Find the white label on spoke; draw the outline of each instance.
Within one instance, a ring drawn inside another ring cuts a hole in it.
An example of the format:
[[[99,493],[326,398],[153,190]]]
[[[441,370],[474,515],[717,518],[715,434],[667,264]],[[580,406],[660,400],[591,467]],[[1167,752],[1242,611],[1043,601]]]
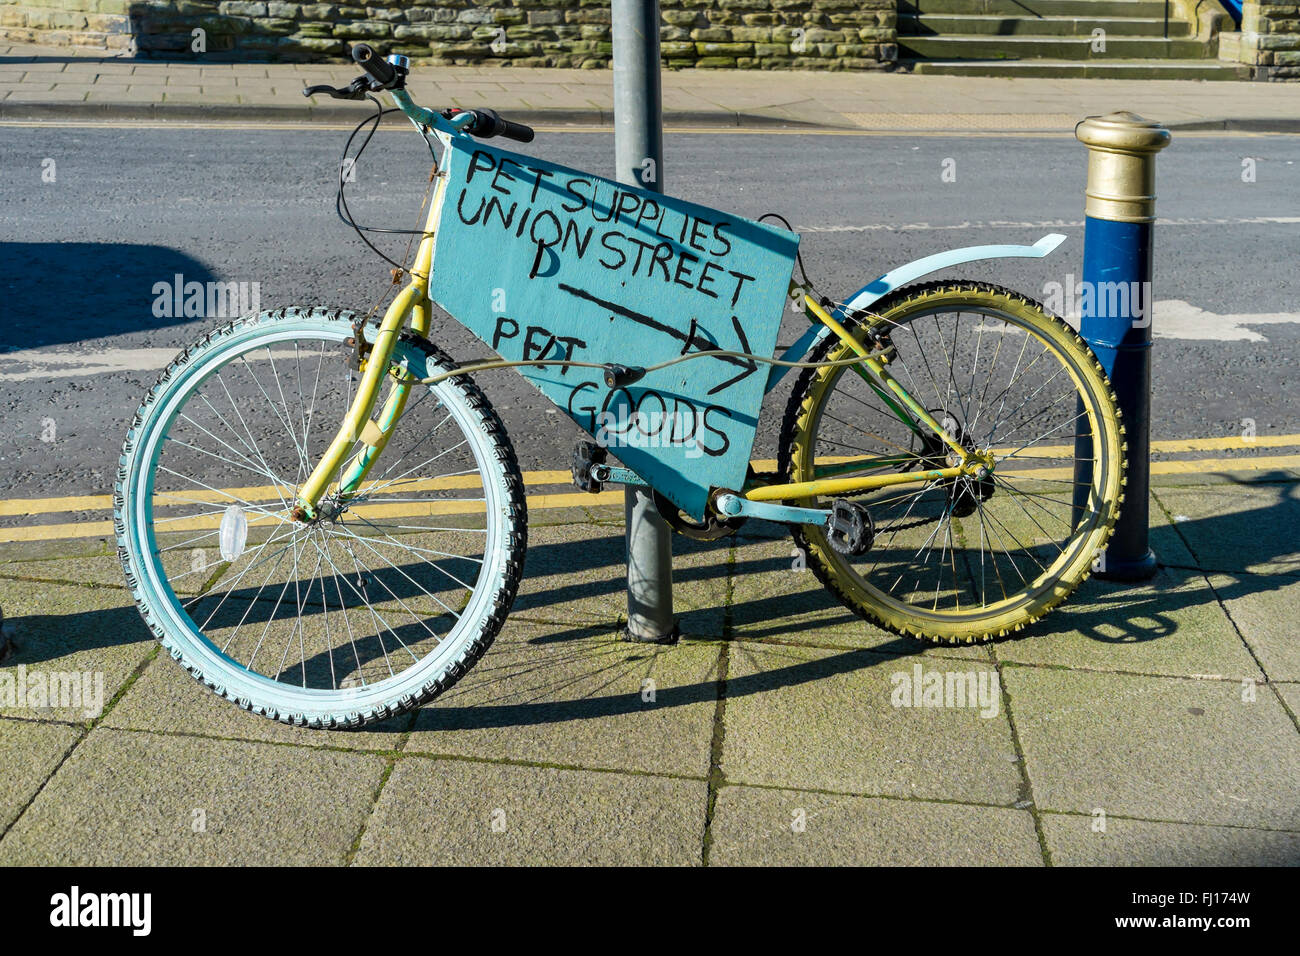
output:
[[[222,559],[228,562],[236,560],[244,551],[247,539],[248,524],[244,509],[237,504],[232,504],[225,509],[220,525],[220,552]]]

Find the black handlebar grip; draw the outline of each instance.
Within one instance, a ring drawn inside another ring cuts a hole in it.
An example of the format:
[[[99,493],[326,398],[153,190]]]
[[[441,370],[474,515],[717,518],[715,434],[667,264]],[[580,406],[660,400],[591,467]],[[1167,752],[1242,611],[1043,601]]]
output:
[[[482,138],[501,136],[524,143],[532,142],[535,133],[530,127],[503,119],[494,110],[488,109],[472,109],[475,119],[470,132]]]
[[[502,119],[500,119],[500,136],[523,143],[533,142],[534,137],[534,130],[529,126]]]
[[[368,44],[360,43],[352,47],[351,54],[355,62],[381,86],[388,87],[394,82],[397,76],[395,69],[388,63]]]

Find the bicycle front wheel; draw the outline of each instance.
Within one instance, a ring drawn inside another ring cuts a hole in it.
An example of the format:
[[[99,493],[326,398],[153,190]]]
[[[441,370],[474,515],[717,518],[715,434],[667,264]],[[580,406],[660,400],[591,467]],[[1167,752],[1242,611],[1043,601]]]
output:
[[[856,556],[834,549],[819,526],[802,526],[795,535],[816,575],[848,607],[896,632],[943,643],[966,643],[1019,630],[1064,600],[1087,576],[1113,530],[1124,494],[1123,429],[1110,385],[1094,355],[1073,329],[1020,294],[988,284],[935,282],[903,289],[875,305],[870,329],[888,332],[896,352],[888,367],[894,377],[965,449],[992,456],[989,474],[891,485],[847,496],[866,508],[875,532],[870,550]],[[894,396],[855,366],[809,368],[797,382],[785,416],[780,467],[792,482],[835,476],[931,471],[952,465],[951,449],[903,409]],[[854,357],[849,345],[831,337],[813,355],[819,361]],[[865,343],[868,328],[859,324],[851,332]],[[800,504],[825,508],[830,502],[814,498]]]
[[[172,656],[205,685],[243,708],[283,722],[318,727],[360,726],[415,706],[445,690],[469,669],[497,635],[517,591],[526,545],[526,514],[521,476],[501,423],[479,390],[464,376],[411,388],[386,447],[354,495],[344,495],[332,484],[315,521],[291,518],[296,491],[324,452],[355,393],[357,375],[348,364],[353,312],[291,309],[242,318],[208,335],[176,357],[144,400],[125,441],[116,491],[116,527],[121,560],[141,613]],[[393,367],[419,379],[453,367],[451,360],[427,341],[408,334],[394,348]],[[397,375],[389,375],[383,389],[399,388]]]

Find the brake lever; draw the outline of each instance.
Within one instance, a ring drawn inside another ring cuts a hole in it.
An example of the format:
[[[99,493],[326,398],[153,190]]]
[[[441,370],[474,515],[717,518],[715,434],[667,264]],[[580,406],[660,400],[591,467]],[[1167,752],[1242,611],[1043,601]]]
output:
[[[324,93],[335,99],[358,100],[362,99],[369,90],[370,84],[367,76],[358,76],[347,88],[337,88],[324,84],[306,87],[302,91],[305,98]]]

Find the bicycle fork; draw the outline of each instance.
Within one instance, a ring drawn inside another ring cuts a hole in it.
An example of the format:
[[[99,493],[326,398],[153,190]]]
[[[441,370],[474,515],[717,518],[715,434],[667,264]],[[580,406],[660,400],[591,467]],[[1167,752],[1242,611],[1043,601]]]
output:
[[[365,355],[358,391],[329,447],[298,491],[292,517],[298,521],[312,521],[320,516],[321,502],[337,475],[337,501],[342,502],[355,493],[385,447],[406,405],[411,386],[404,382],[396,381],[376,420],[372,416],[384,379],[389,375],[391,358],[409,311],[424,291],[413,281],[393,302],[366,352],[363,328],[354,329],[356,353]],[[349,461],[349,455],[359,442],[361,446]]]
[[[354,329],[356,354],[361,358],[362,377],[355,397],[327,451],[298,490],[291,517],[298,522],[311,522],[321,516],[321,503],[336,475],[339,479],[334,500],[341,505],[358,492],[364,480],[386,446],[405,409],[413,385],[390,364],[400,335],[409,318],[412,330],[423,337],[428,335],[433,310],[428,288],[433,254],[434,231],[446,189],[446,173],[440,173],[414,266],[410,269],[411,282],[397,295],[387,309],[367,352],[363,326]],[[394,379],[392,389],[377,418],[372,417],[384,379],[390,376]],[[347,457],[360,442],[360,447],[351,458]]]

